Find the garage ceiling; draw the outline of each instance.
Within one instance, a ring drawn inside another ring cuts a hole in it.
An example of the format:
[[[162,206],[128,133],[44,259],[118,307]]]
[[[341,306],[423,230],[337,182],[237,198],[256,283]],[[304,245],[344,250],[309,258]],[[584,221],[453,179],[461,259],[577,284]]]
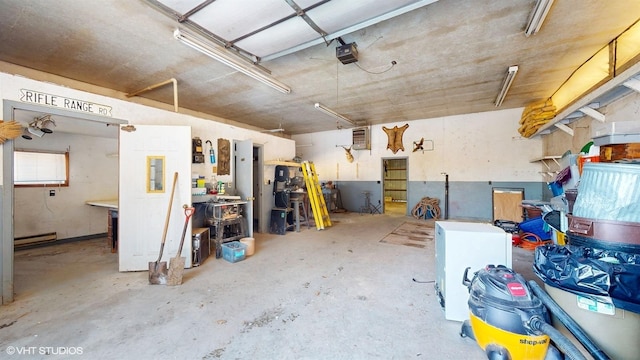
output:
[[[496,110],[494,103],[509,65],[519,65],[519,70],[501,109],[522,107],[531,102],[549,97],[579,66],[640,18],[640,2],[624,0],[556,0],[539,33],[528,37],[523,32],[536,0],[495,1],[491,0],[349,0],[206,0],[118,1],[35,0],[25,1],[0,0],[0,61],[38,70],[129,94],[172,78],[177,79],[180,111],[192,110],[254,129],[284,128],[287,135],[331,130],[352,125],[316,110],[314,103],[321,103],[360,124],[381,124]],[[288,94],[277,91],[187,46],[174,38],[176,28],[193,34],[212,46],[221,45],[249,67],[265,72],[292,89]],[[173,106],[173,88],[169,84],[137,95]],[[358,61],[345,65],[336,58],[336,48],[342,44],[357,43]]]

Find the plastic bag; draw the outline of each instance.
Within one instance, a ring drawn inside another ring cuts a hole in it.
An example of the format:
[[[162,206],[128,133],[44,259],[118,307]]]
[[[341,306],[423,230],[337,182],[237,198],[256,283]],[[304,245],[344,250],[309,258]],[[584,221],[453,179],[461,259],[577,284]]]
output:
[[[554,245],[536,247],[533,268],[535,274],[546,283],[552,286],[576,293],[611,297],[616,306],[636,312],[640,312],[640,255],[615,251],[568,245],[564,246]]]

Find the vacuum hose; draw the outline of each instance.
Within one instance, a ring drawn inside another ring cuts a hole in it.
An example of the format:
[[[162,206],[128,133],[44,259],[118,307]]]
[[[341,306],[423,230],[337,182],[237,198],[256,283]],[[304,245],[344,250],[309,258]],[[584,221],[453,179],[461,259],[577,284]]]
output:
[[[543,290],[534,280],[529,280],[529,285],[535,294],[543,303],[574,336],[585,348],[595,360],[611,360],[596,344],[595,345],[581,327]],[[546,333],[563,349],[565,348],[559,344],[559,340],[556,339],[544,330],[540,329],[542,331]],[[549,327],[559,334],[564,340],[568,340],[553,327],[549,325]],[[578,352],[580,357],[577,357],[573,359],[585,359],[579,351]],[[578,349],[569,341],[572,347]],[[535,325],[531,324],[532,328]]]
[[[587,360],[580,351],[572,342],[556,329],[552,326],[539,317],[535,316],[529,320],[529,324],[531,329],[539,331],[549,336],[560,349],[566,355],[573,360]]]

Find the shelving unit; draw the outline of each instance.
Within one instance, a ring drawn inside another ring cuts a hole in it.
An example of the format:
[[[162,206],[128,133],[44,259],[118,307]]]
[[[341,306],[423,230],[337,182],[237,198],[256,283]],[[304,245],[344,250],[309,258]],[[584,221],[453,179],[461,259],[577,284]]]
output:
[[[391,197],[393,201],[407,202],[406,188],[407,180],[407,169],[404,167],[406,163],[406,159],[388,159],[386,161],[387,165],[384,180],[384,196],[386,202],[386,198]]]
[[[533,163],[540,162],[546,167],[547,171],[541,171],[540,173],[544,176],[548,176],[552,178],[556,176],[559,173],[561,165],[560,166],[559,160],[563,157],[560,155],[547,155],[549,156],[544,156],[540,158],[533,159],[529,162]]]
[[[612,103],[633,92],[640,93],[640,62],[638,62],[590,93],[581,97],[564,110],[559,113],[550,121],[546,124],[540,127],[530,138],[542,135],[547,135],[557,129],[565,131],[572,135],[570,130],[567,125],[585,116],[589,116],[601,122],[605,122],[605,115],[597,110]]]
[[[275,160],[268,160],[270,161],[265,161],[264,165],[279,165],[293,167],[299,167],[303,166],[299,163],[291,161]]]

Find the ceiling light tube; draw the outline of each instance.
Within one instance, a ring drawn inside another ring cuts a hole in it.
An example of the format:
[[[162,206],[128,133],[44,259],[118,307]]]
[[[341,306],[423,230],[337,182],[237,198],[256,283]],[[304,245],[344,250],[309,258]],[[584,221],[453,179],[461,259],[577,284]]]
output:
[[[340,120],[342,120],[354,125],[355,126],[357,126],[356,122],[350,119],[319,103],[315,103],[315,108],[319,110],[328,115]]]
[[[190,34],[176,29],[174,32],[174,37],[184,44],[220,62],[244,74],[269,86],[283,93],[287,94],[291,92],[291,88],[285,84],[264,73],[241,62],[242,60],[234,58],[225,48],[215,44],[206,44]]]
[[[509,67],[501,89],[495,101],[495,106],[497,107],[501,106],[512,83],[518,70],[518,66],[513,65]]]
[[[554,1],[555,0],[537,0],[536,4],[530,17],[529,22],[525,30],[525,34],[528,38],[528,36],[536,34],[540,29]]]

